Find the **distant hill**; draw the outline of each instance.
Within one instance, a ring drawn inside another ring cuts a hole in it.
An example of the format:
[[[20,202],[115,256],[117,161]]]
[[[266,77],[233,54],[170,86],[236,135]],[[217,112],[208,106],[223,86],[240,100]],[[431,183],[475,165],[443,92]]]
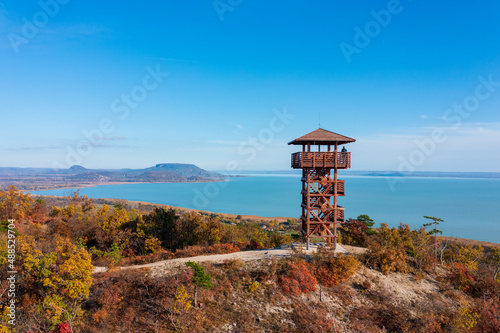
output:
[[[153,172],[171,172],[187,177],[196,177],[215,178],[219,178],[223,175],[213,172],[207,171],[196,166],[196,165],[191,164],[167,163],[158,164],[152,168],[144,169]]]
[[[68,179],[70,179],[74,181],[81,181],[100,182],[104,182],[109,181],[109,177],[107,177],[91,171],[86,171],[84,172],[69,176]]]
[[[225,177],[218,173],[205,170],[192,164],[170,163],[162,163],[154,166],[142,169],[88,169],[78,165],[74,165],[67,169],[27,168],[0,168],[0,188],[4,188],[10,185],[14,185],[19,188],[28,190],[53,188],[62,187],[72,187],[93,185],[98,183],[117,182],[144,182],[148,183],[171,182],[202,182],[220,180]]]
[[[85,168],[81,166],[77,165],[72,165],[68,170],[69,173],[84,173],[89,171]]]

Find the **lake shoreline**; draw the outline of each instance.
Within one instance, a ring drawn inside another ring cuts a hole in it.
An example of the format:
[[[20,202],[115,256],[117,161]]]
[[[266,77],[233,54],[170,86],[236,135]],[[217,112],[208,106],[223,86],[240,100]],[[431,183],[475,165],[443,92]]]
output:
[[[346,219],[366,214],[378,223],[383,222],[396,227],[401,223],[409,224],[413,229],[417,229],[425,222],[424,215],[439,217],[446,221],[443,231],[449,236],[464,237],[487,242],[500,243],[500,227],[494,217],[500,215],[500,208],[497,204],[500,199],[500,182],[494,181],[441,179],[408,179],[395,190],[391,189],[384,180],[378,177],[363,177],[346,180],[346,196],[339,198],[339,205],[346,208]],[[285,177],[253,177],[229,178],[222,182],[184,183],[121,183],[115,186],[99,186],[95,184],[91,187],[81,188],[80,194],[93,198],[111,198],[176,207],[184,209],[212,212],[234,216],[241,215],[249,218],[284,221],[291,217],[299,219],[301,212],[300,179]],[[30,191],[35,195],[71,196],[72,188],[62,190]],[[471,225],[471,221],[482,221],[478,226]],[[114,185],[106,182],[101,185]]]
[[[190,208],[172,206],[168,205],[156,204],[148,202],[138,201],[126,201],[139,204],[147,204],[149,205],[166,207],[170,208],[184,212],[193,212],[202,213],[215,214],[231,218],[235,218],[239,215],[244,219],[256,221],[270,221],[275,220],[280,223],[287,222],[288,219],[299,219],[301,218],[285,217],[268,217],[253,215],[245,215],[214,212],[196,209],[188,209]],[[500,247],[500,243],[498,243],[469,239],[457,237],[439,235],[436,237],[440,240],[446,240],[462,244],[475,246],[480,245],[486,248],[496,247]]]
[[[72,185],[62,186],[54,185],[54,187],[50,187],[42,189],[38,189],[34,190],[32,189],[24,190],[26,189],[20,190],[24,192],[38,191],[57,190],[74,189],[91,188],[99,186],[114,185],[140,184],[188,184],[199,183],[204,184],[202,183],[224,182],[229,180],[225,178],[223,179],[218,179],[201,181],[183,182],[107,182],[85,183],[81,183]]]

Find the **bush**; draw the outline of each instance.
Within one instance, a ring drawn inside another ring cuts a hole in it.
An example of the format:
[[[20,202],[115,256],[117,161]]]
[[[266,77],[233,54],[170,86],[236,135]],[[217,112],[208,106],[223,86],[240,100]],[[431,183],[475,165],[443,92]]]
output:
[[[382,273],[386,275],[392,271],[401,272],[407,272],[406,263],[406,256],[405,252],[403,248],[383,248],[376,244],[371,247],[371,251],[367,254],[367,266],[375,268],[379,268]]]
[[[291,237],[280,233],[275,231],[268,233],[268,238],[264,244],[266,247],[273,248],[281,246],[285,244],[289,244],[291,241]]]
[[[212,254],[226,254],[238,252],[240,251],[240,248],[235,245],[231,243],[226,243],[228,244],[215,244],[210,246],[209,249],[209,253]]]
[[[317,282],[316,278],[312,275],[308,268],[306,263],[302,262],[297,263],[289,262],[286,269],[286,275],[280,278],[279,282],[285,294],[298,295],[311,292],[316,290],[316,286]]]
[[[361,221],[354,219],[350,218],[342,225],[340,230],[341,234],[342,244],[350,245],[355,246],[366,247],[367,235],[368,226]]]
[[[465,292],[469,291],[474,281],[474,275],[472,271],[468,268],[462,264],[456,262],[453,266],[451,271],[447,277],[447,279],[455,288]]]
[[[489,333],[500,332],[500,300],[496,298],[496,301],[492,300],[484,301],[483,305],[482,314],[478,321],[478,327],[480,327],[480,331],[485,333]]]
[[[161,249],[161,241],[156,238],[149,238],[145,240],[144,248],[145,248],[146,253],[150,253],[154,254]]]
[[[256,291],[259,287],[261,285],[257,282],[255,281],[251,283],[248,287],[248,291],[252,293]]]
[[[370,280],[366,279],[361,283],[361,287],[365,290],[370,290],[370,289],[372,286],[372,282]]]
[[[235,271],[241,269],[243,266],[244,268],[244,262],[240,259],[226,259],[224,262],[224,268],[226,269]]]
[[[500,306],[500,283],[494,279],[494,267],[492,267],[488,261],[483,261],[478,264],[478,269],[474,270],[469,268],[469,274],[472,274],[472,281],[467,291],[468,294],[475,298],[484,299],[485,295],[489,298],[498,299],[499,304]],[[462,264],[463,267],[467,268],[468,267]]]
[[[240,248],[230,243],[228,244],[216,244],[209,246],[202,246],[198,245],[186,247],[187,248],[177,250],[175,253],[175,257],[178,258],[194,257],[195,256],[213,254],[225,254],[232,253],[240,251]]]
[[[413,230],[406,224],[400,224],[398,228],[399,235],[404,246],[408,257],[408,264],[412,267],[414,272],[421,276],[423,272],[431,273],[435,263],[434,252],[434,246],[426,229],[424,228]]]
[[[470,332],[476,325],[479,318],[479,314],[475,310],[466,300],[460,300],[458,307],[458,314],[455,319],[455,325],[458,330],[464,332]]]
[[[123,266],[138,265],[145,264],[174,258],[174,254],[168,250],[160,249],[156,253],[152,253],[147,255],[137,256],[126,257],[121,259],[119,263],[119,266],[125,267]]]
[[[57,325],[55,331],[54,329],[54,333],[71,333],[72,331],[69,323],[65,322],[66,323],[61,323]]]
[[[329,312],[327,309],[317,306],[312,306],[306,305],[302,303],[294,304],[292,318],[298,332],[334,332],[335,328],[332,318],[330,318]]]
[[[367,266],[380,269],[386,275],[392,271],[403,272],[407,272],[406,249],[398,229],[394,228],[390,229],[385,223],[382,223],[376,234],[372,237],[368,239],[368,247],[369,251],[365,254],[364,258]]]
[[[325,286],[332,287],[340,283],[348,280],[351,276],[355,274],[359,266],[359,261],[354,258],[354,257],[342,254],[336,254],[328,250],[320,249],[314,257],[312,262],[314,275],[319,282]]]

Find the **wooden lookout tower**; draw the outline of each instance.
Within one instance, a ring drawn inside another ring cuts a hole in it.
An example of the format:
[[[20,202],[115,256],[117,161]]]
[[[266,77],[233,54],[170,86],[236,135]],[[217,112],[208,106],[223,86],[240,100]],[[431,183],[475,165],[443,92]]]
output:
[[[337,223],[344,223],[344,207],[339,206],[337,202],[338,196],[345,196],[345,181],[337,179],[337,170],[350,168],[351,156],[344,148],[338,152],[339,146],[356,141],[354,139],[319,128],[314,131],[287,143],[291,145],[302,145],[302,152],[292,153],[291,164],[292,169],[302,169],[302,213],[301,217],[302,223],[302,239],[307,245],[308,250],[310,237],[322,237],[327,243],[335,248],[337,240]],[[324,151],[320,150],[324,145]],[[333,179],[331,174],[333,169]]]

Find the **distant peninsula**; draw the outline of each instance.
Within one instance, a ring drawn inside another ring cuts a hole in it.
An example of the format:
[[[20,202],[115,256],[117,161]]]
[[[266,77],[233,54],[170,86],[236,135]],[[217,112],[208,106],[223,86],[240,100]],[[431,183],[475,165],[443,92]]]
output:
[[[0,168],[0,189],[5,189],[11,184],[22,190],[41,190],[58,188],[79,187],[85,187],[105,184],[128,183],[168,183],[201,182],[220,181],[227,177],[215,172],[211,172],[198,167],[192,164],[172,163],[161,163],[149,168],[141,169],[90,169],[77,165],[72,166],[67,169],[33,168],[16,168],[4,167]]]
[[[447,171],[449,172],[441,171],[415,171],[411,172],[405,171],[380,171],[358,170],[339,170],[339,175],[346,176],[378,177],[387,177],[385,178],[401,177],[436,178],[460,178],[483,179],[500,179],[500,172],[455,172]],[[288,175],[300,175],[303,173],[299,170],[240,170],[236,175],[271,175],[275,174]]]

